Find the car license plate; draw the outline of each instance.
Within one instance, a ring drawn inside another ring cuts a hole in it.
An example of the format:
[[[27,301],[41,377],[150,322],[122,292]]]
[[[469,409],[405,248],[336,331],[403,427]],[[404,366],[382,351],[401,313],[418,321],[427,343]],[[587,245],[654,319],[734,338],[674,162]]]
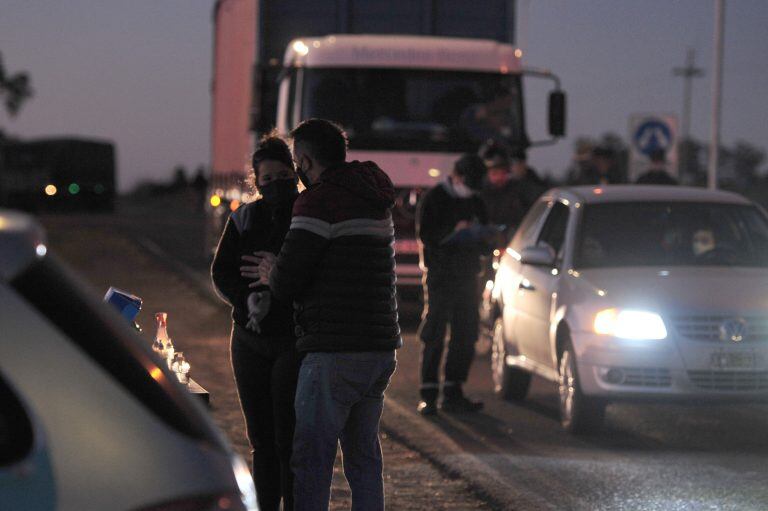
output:
[[[711,365],[713,369],[753,369],[757,366],[758,358],[753,351],[729,351],[722,350],[711,353]]]

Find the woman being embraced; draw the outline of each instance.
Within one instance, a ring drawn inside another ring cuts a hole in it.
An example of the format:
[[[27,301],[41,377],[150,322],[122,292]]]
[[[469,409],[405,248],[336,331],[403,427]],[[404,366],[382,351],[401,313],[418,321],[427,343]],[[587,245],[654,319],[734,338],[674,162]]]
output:
[[[232,306],[231,360],[253,457],[252,468],[260,509],[265,511],[278,510],[282,498],[284,511],[293,509],[292,487],[293,480],[290,468],[290,461],[294,427],[294,399],[300,361],[295,345],[292,303],[277,303],[271,296],[267,287],[258,284],[258,261],[264,257],[270,258],[278,254],[290,226],[293,203],[298,195],[297,182],[289,146],[274,133],[262,137],[252,159],[253,171],[252,184],[261,195],[260,199],[240,206],[228,219],[216,251],[211,270],[214,285],[221,297]]]

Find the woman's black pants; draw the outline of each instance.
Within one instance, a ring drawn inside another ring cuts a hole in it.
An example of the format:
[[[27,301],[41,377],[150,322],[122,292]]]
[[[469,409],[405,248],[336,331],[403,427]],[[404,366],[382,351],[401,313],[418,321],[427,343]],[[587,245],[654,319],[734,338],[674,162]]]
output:
[[[300,359],[293,339],[264,338],[235,324],[233,328],[231,343],[231,354],[233,370],[253,456],[252,469],[260,509],[264,511],[279,510],[282,498],[284,510],[293,510],[293,478],[290,466],[295,421],[294,402]]]

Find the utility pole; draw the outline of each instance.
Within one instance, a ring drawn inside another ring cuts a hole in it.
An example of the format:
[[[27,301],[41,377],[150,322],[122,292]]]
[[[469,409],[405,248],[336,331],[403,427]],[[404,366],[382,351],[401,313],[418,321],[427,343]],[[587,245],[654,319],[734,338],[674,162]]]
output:
[[[712,108],[711,135],[709,152],[708,179],[708,187],[711,189],[717,189],[717,172],[719,155],[720,135],[722,80],[723,52],[724,27],[725,19],[725,5],[724,0],[715,0],[714,48],[712,86]]]
[[[687,53],[685,67],[677,67],[673,69],[673,75],[682,77],[684,86],[683,95],[683,110],[681,132],[681,141],[687,141],[690,135],[690,123],[692,95],[692,83],[694,78],[703,76],[703,69],[695,67],[695,50],[692,48],[688,48]]]

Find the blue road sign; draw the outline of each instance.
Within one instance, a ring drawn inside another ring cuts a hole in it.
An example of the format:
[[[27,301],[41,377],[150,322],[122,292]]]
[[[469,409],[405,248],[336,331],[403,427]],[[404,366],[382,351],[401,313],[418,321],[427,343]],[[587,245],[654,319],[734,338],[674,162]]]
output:
[[[649,119],[638,126],[633,135],[633,142],[638,150],[644,155],[649,156],[655,151],[660,149],[667,153],[674,142],[671,128],[668,123],[660,119]]]

